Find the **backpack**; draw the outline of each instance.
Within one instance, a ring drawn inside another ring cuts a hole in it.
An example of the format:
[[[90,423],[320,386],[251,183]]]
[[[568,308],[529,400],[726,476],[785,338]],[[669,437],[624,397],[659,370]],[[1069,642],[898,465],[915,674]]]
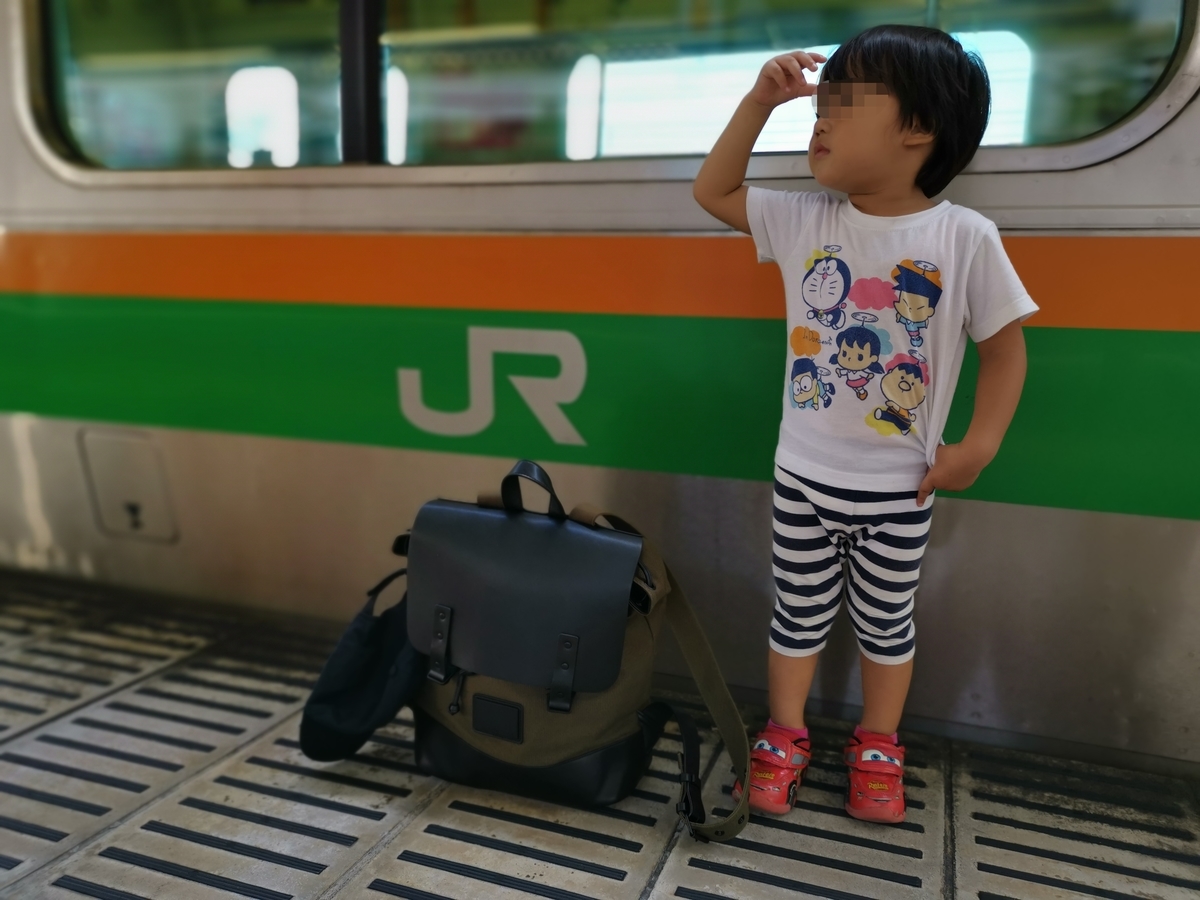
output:
[[[344,632],[324,666],[305,704],[299,730],[301,750],[310,759],[325,762],[345,759],[357,752],[378,728],[390,722],[404,705],[410,703],[425,679],[428,666],[426,658],[417,653],[408,639],[406,598],[376,616],[375,609],[379,594],[406,572],[401,569],[387,576],[367,593],[369,599]]]
[[[394,549],[408,558],[407,628],[412,647],[428,659],[428,675],[413,697],[416,763],[424,771],[450,781],[577,805],[608,805],[630,794],[649,767],[651,751],[671,717],[680,727],[681,798],[676,811],[696,839],[726,841],[740,833],[748,818],[748,790],[728,817],[707,823],[700,793],[699,743],[695,725],[684,713],[650,697],[657,644],[669,624],[743,785],[748,784],[749,749],[746,731],[701,628],[678,583],[653,545],[624,519],[581,505],[567,514],[546,472],[534,462],[522,459],[503,480],[499,494],[482,494],[476,504],[438,500],[423,505],[409,534],[398,537]],[[524,510],[519,480],[526,478],[550,494],[547,514]]]

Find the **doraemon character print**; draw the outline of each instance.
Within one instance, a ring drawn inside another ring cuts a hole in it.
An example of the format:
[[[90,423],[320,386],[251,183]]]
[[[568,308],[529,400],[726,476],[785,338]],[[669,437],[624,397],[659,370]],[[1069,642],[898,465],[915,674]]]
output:
[[[822,376],[830,374],[828,370],[818,367],[811,358],[799,358],[794,361],[791,372],[789,394],[792,406],[799,409],[817,409],[830,406],[835,389],[833,385],[824,381]]]
[[[842,249],[839,245],[825,245],[822,250],[825,255],[816,258],[802,280],[801,297],[810,308],[806,317],[834,330],[840,329],[845,320],[845,302],[851,286],[851,273],[847,264],[834,255]]]
[[[912,347],[919,347],[925,342],[920,331],[927,328],[929,319],[934,315],[943,290],[938,266],[922,260],[905,260],[891,272],[897,297],[894,304],[897,320],[906,330]]]

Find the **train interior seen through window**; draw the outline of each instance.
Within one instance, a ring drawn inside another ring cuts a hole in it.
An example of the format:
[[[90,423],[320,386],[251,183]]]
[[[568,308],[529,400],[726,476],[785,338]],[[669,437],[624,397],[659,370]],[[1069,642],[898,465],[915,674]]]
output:
[[[993,82],[993,111],[984,146],[1049,145],[1075,141],[1114,126],[1138,107],[1163,77],[1181,35],[1182,0],[1082,0],[1068,4],[1018,0],[815,0],[385,0],[378,36],[381,78],[382,159],[391,165],[434,166],[704,155],[763,61],[792,48],[828,52],[858,30],[884,22],[936,25],[982,56]],[[109,169],[193,169],[338,165],[341,160],[338,0],[188,0],[153,5],[119,0],[48,0],[52,86],[59,127],[81,162]],[[779,110],[755,147],[759,153],[802,153],[813,121],[812,107],[798,102]]]

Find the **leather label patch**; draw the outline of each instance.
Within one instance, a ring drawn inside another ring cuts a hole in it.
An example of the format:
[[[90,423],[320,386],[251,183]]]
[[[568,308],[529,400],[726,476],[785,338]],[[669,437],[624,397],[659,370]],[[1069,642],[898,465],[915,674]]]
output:
[[[477,694],[472,697],[472,728],[476,732],[519,744],[523,742],[523,708],[521,704]]]

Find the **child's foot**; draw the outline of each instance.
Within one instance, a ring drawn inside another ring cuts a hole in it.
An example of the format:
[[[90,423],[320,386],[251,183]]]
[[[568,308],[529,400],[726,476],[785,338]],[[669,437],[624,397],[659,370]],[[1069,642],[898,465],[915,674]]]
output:
[[[851,816],[861,820],[890,824],[903,823],[905,816],[903,777],[904,748],[895,742],[895,737],[866,731],[858,726],[845,749],[845,759],[849,768],[849,785],[845,810]]]
[[[791,811],[803,772],[811,757],[811,744],[807,736],[807,730],[799,731],[784,728],[769,721],[767,727],[760,732],[751,749],[749,805],[754,812],[784,815]],[[742,787],[739,781],[734,783],[733,800],[740,799]]]

